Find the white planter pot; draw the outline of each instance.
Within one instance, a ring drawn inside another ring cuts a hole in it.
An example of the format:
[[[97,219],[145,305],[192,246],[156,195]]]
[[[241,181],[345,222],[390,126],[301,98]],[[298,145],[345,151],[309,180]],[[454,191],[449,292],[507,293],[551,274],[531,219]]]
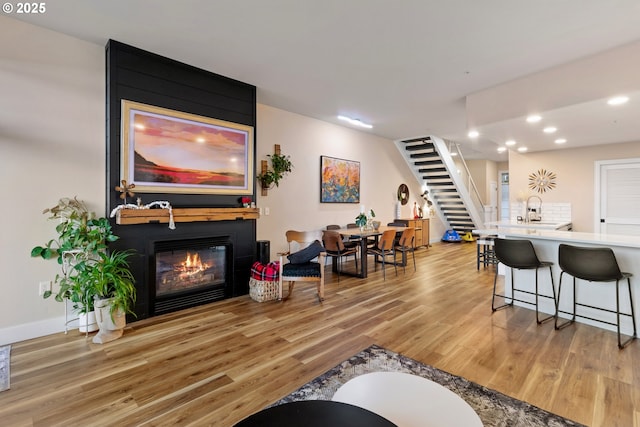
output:
[[[111,311],[111,299],[105,299],[101,300],[95,300],[94,305],[96,320],[100,330],[93,339],[93,343],[104,343],[112,341],[122,336],[124,327],[126,326],[126,315],[122,310],[118,310],[112,314]]]
[[[98,331],[98,325],[96,321],[95,311],[92,311],[88,313],[80,313],[78,320],[79,332],[84,333]]]

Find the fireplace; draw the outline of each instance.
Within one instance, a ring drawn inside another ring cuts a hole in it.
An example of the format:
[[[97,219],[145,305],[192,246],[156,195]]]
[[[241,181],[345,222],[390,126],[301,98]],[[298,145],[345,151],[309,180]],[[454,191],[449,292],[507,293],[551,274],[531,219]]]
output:
[[[150,258],[149,283],[150,305],[152,316],[230,297],[233,291],[233,245],[228,235],[214,237],[157,241],[153,243],[153,254]]]

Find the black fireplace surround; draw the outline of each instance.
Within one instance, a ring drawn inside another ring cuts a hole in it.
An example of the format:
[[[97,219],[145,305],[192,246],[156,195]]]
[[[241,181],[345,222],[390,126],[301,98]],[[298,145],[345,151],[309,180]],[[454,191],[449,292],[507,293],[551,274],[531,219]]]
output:
[[[256,220],[237,219],[205,222],[178,222],[174,231],[165,224],[154,223],[130,225],[118,225],[112,220],[113,230],[121,238],[111,245],[111,249],[132,249],[136,252],[129,262],[136,281],[137,300],[131,320],[140,319],[208,301],[247,294],[251,264],[256,258]],[[112,40],[106,44],[106,162],[106,198],[107,214],[123,202],[115,187],[120,185],[121,131],[121,100],[128,100],[240,124],[256,127],[256,87]],[[223,289],[209,289],[209,299],[191,298],[183,305],[171,305],[162,300],[159,308],[155,298],[154,281],[154,248],[157,242],[222,237],[229,243],[232,253]],[[155,201],[168,201],[173,208],[239,207],[241,194],[195,194],[137,193],[134,198],[141,197],[143,205]],[[254,185],[253,193],[249,195],[254,201],[256,194]],[[252,143],[255,154],[255,139]]]

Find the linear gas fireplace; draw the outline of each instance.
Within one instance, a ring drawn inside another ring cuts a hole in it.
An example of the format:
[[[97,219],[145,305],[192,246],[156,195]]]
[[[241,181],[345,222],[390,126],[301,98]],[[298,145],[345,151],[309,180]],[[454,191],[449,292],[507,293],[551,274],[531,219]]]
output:
[[[215,237],[177,240],[157,241],[153,244],[153,254],[150,258],[150,284],[151,308],[152,314],[156,315],[231,297],[233,290],[233,246],[228,236],[217,236]]]

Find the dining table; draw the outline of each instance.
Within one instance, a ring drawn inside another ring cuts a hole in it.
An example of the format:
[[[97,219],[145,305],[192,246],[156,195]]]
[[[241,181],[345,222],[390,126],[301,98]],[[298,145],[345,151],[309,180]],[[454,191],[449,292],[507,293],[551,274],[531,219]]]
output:
[[[382,235],[384,231],[391,229],[399,233],[400,233],[408,227],[396,226],[381,226],[377,229],[343,228],[336,230],[339,233],[344,237],[355,238],[359,238],[361,258],[361,268],[359,272],[356,272],[355,276],[361,278],[367,278],[367,272],[368,268],[367,259],[368,241],[372,236],[376,242],[378,241],[378,237]],[[349,273],[341,270],[341,274],[349,274]],[[404,258],[402,262],[406,262]]]

